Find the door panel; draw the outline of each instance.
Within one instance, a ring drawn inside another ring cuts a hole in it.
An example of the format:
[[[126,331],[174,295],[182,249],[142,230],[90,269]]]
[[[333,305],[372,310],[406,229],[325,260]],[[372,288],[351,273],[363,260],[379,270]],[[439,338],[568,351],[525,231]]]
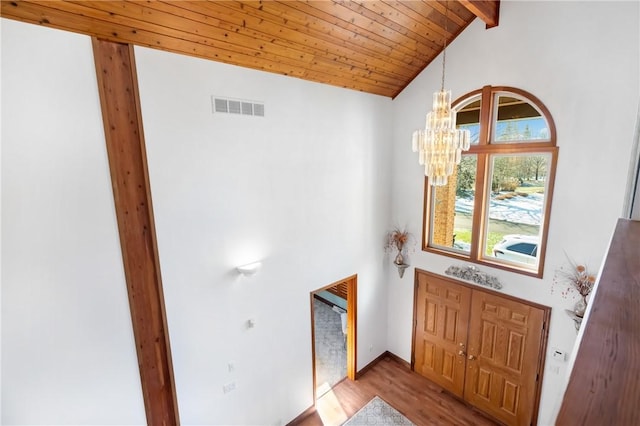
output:
[[[538,369],[544,317],[544,310],[512,300],[473,289],[471,308],[468,349],[469,357],[464,397],[470,403],[507,424],[514,425],[530,425],[533,418],[536,398]]]
[[[467,333],[471,298],[471,289],[430,275],[418,274],[417,278],[416,315],[414,351],[414,370],[458,396],[462,397],[464,388],[464,377],[465,373]]]

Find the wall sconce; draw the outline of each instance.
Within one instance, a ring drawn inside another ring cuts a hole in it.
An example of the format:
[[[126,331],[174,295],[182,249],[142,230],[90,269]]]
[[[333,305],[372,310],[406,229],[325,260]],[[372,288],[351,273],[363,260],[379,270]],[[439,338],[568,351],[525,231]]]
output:
[[[258,261],[259,262],[254,262],[249,264],[243,265],[236,267],[236,269],[241,275],[248,276],[255,275],[258,270],[261,267],[262,263]]]

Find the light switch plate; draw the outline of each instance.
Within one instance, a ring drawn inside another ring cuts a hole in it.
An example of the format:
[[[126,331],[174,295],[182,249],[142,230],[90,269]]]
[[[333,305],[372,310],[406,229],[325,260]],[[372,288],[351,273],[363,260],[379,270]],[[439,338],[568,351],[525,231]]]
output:
[[[560,350],[556,348],[552,348],[552,357],[554,360],[563,362],[566,360],[566,356],[565,352],[561,351]]]

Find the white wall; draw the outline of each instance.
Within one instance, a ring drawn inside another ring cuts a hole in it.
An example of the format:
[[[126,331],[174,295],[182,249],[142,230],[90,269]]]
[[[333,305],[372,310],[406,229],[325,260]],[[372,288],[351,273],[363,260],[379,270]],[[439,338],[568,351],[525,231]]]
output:
[[[145,424],[145,416],[115,218],[90,39],[86,37],[2,19],[2,33],[2,227],[1,231],[2,253],[2,424]]]
[[[358,273],[358,365],[362,367],[386,349],[410,359],[413,283],[411,270],[401,280],[381,249],[385,232],[394,225],[407,226],[420,239],[423,173],[410,149],[410,133],[422,126],[433,91],[439,87],[440,67],[426,69],[393,103],[388,99],[147,49],[136,49],[148,154],[180,414],[183,423],[284,424],[312,404],[309,291]],[[2,19],[2,424],[142,424],[144,415],[116,229],[89,38]],[[576,331],[562,311],[574,303],[550,292],[554,272],[564,261],[563,251],[594,266],[599,265],[622,204],[638,96],[638,3],[501,2],[501,26],[488,30],[477,20],[448,49],[447,86],[458,96],[487,84],[516,86],[537,95],[549,108],[557,126],[560,151],[544,279],[540,280],[502,271],[493,271],[505,284],[504,292],[553,307],[549,346],[570,352]],[[265,119],[211,114],[211,94],[266,102]],[[547,361],[539,423],[552,423],[554,403],[562,392],[565,365]],[[414,266],[441,273],[453,262],[446,258],[421,252],[419,245],[409,260]],[[261,258],[264,268],[253,278],[237,277],[234,266]],[[222,385],[235,381],[237,390],[223,395]],[[245,330],[244,322],[255,318],[257,328]],[[256,401],[252,410],[246,410],[246,401]],[[555,364],[561,374],[549,372]]]
[[[363,367],[386,349],[386,266],[382,246],[389,218],[391,107],[390,99],[145,49],[136,49],[161,261],[182,424],[274,424],[287,422],[312,405],[310,291],[357,273],[358,277],[358,367]],[[90,41],[89,37],[3,20],[2,210],[2,352],[3,424],[144,424],[144,414],[113,207]],[[266,118],[211,115],[211,94],[265,101]],[[257,276],[245,280],[234,273],[235,266],[258,259],[265,264]],[[224,396],[221,386],[233,381],[238,389]],[[243,327],[248,318],[256,319],[257,327],[249,331]],[[234,374],[227,372],[229,361],[235,364]]]
[[[382,247],[391,209],[389,202],[392,103],[390,99],[144,48],[135,48],[161,265],[181,420],[185,424],[284,424],[312,405],[310,291],[358,273],[358,365],[360,369],[386,349],[386,265]],[[211,95],[265,102],[265,118],[212,113]],[[263,267],[253,278],[238,277],[234,267],[260,259]],[[223,385],[234,382],[237,390],[223,395]],[[255,319],[256,328],[246,329],[246,320]],[[230,362],[236,366],[233,372],[227,371]]]
[[[560,151],[550,224],[546,264],[542,280],[485,267],[480,268],[498,276],[504,285],[502,292],[553,307],[548,347],[571,352],[576,335],[572,322],[563,311],[575,302],[563,299],[558,291],[551,293],[554,272],[566,262],[564,252],[595,269],[600,265],[616,220],[621,214],[639,96],[639,4],[635,2],[522,2],[502,1],[499,27],[488,30],[478,19],[447,49],[446,87],[457,97],[488,84],[518,87],[534,94],[548,107],[555,121]],[[405,225],[419,237],[422,229],[423,174],[410,147],[411,132],[424,126],[424,116],[430,107],[431,94],[440,86],[440,67],[429,67],[394,100],[393,223]],[[390,272],[388,300],[388,350],[410,360],[413,281]],[[566,364],[551,360],[547,356],[539,421],[542,425],[551,424],[555,418],[554,407],[564,388]],[[411,260],[411,265],[441,274],[455,261],[447,257],[424,253],[418,247]],[[551,367],[558,367],[559,374],[551,373]]]

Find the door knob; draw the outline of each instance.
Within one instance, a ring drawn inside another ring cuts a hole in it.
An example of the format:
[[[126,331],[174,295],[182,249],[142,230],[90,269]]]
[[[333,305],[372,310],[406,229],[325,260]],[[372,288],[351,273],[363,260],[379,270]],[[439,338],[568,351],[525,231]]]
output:
[[[468,358],[470,360],[475,360],[476,358],[477,357],[473,355],[469,355]]]
[[[466,356],[466,353],[462,350],[461,349],[458,353],[458,355],[462,356]]]

